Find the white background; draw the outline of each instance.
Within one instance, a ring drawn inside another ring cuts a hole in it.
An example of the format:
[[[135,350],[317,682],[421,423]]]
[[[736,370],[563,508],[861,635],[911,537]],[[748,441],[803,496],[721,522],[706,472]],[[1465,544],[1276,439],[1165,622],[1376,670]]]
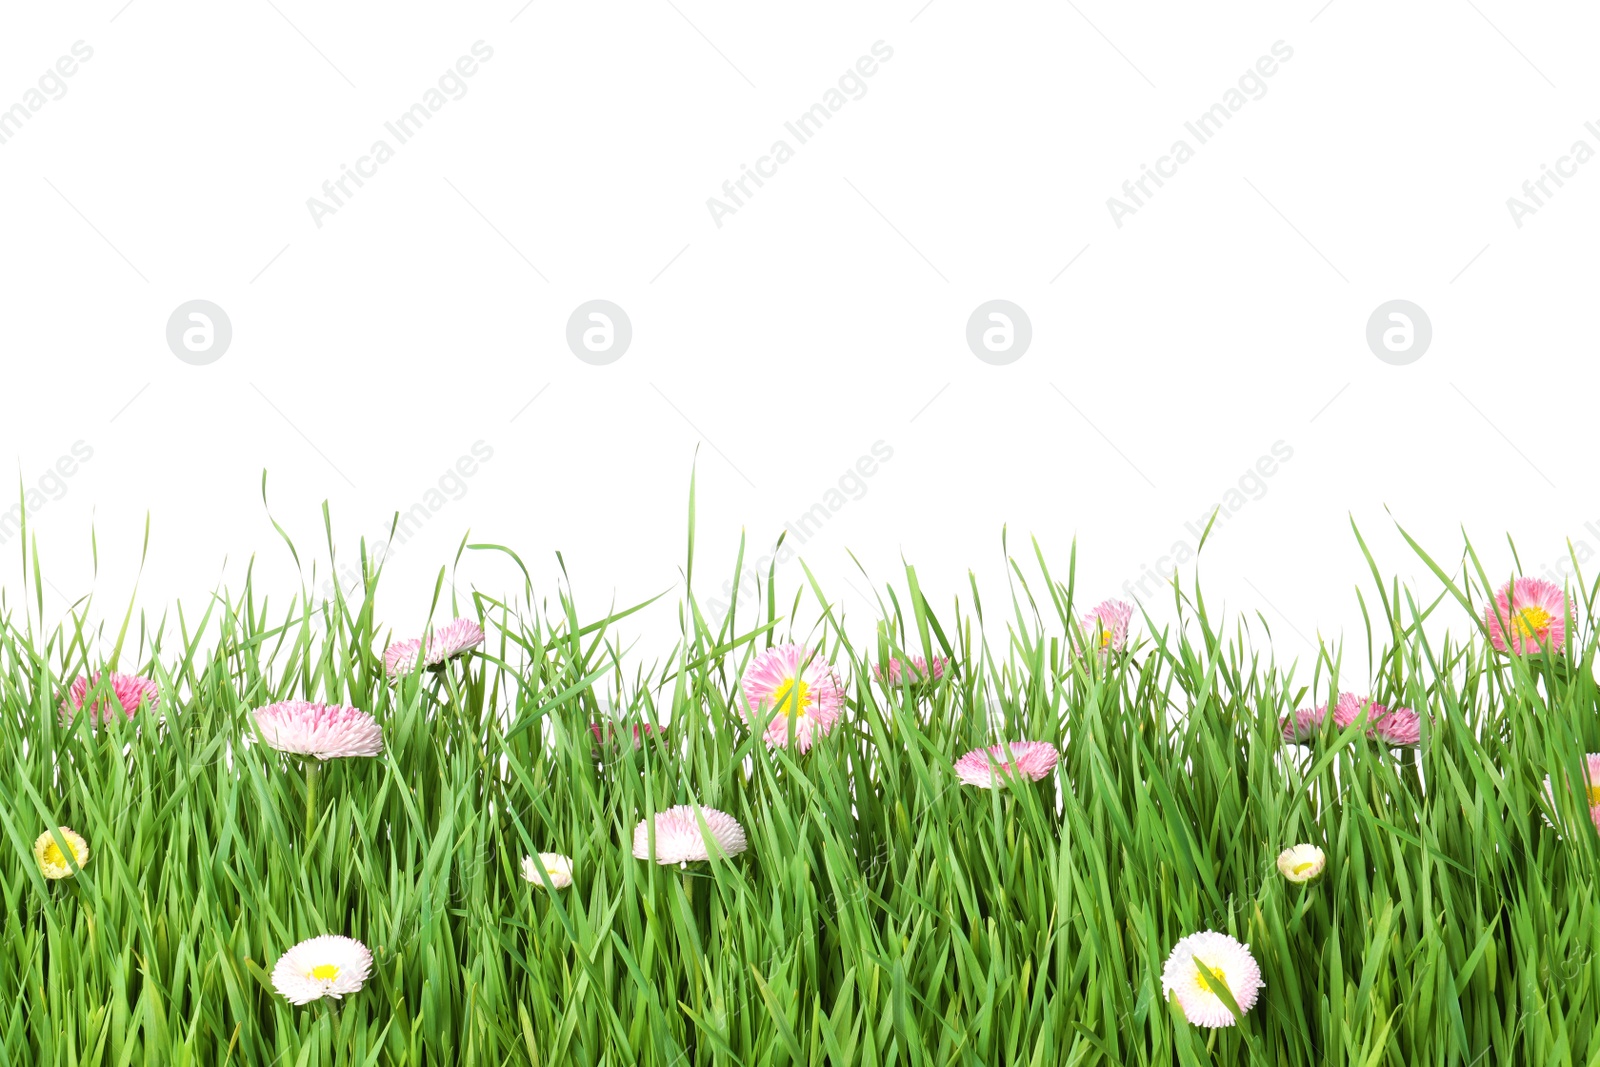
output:
[[[1591,492],[1594,242],[1600,162],[1590,163],[1517,227],[1505,203],[1600,121],[1594,11],[1576,3],[1310,1],[1227,5],[979,4],[965,0],[757,5],[695,0],[314,5],[298,0],[97,0],[81,5],[8,5],[0,38],[0,109],[16,103],[81,39],[94,56],[0,148],[3,447],[23,485],[49,492],[30,519],[48,579],[47,616],[93,590],[97,613],[118,616],[133,591],[147,513],[153,530],[138,597],[154,613],[180,599],[194,611],[220,580],[237,587],[254,553],[258,584],[285,604],[301,582],[261,503],[265,467],[272,513],[326,574],[320,503],[328,500],[342,557],[419,501],[478,440],[494,454],[390,561],[383,616],[401,632],[421,625],[436,574],[464,537],[515,546],[552,598],[562,551],[586,617],[670,588],[681,580],[689,480],[698,447],[701,597],[716,595],[743,529],[758,555],[880,440],[894,454],[800,551],[826,587],[859,617],[869,590],[846,549],[882,584],[912,561],[937,604],[966,593],[968,569],[1003,597],[1002,526],[1026,565],[1034,535],[1061,572],[1076,537],[1084,608],[1140,577],[1279,440],[1294,454],[1213,537],[1200,561],[1210,606],[1264,614],[1285,657],[1361,627],[1353,586],[1371,584],[1348,521],[1355,516],[1387,571],[1424,573],[1394,530],[1399,521],[1450,565],[1464,524],[1498,577],[1510,574],[1509,532],[1533,574],[1561,558],[1568,538],[1600,548],[1600,503]],[[964,341],[968,315],[995,297],[1019,303],[1032,319],[1032,347],[1008,367],[980,363]],[[634,341],[617,363],[592,367],[566,348],[567,316],[594,297],[627,309]],[[1425,308],[1435,336],[1421,360],[1391,367],[1366,347],[1368,315],[1396,297]],[[168,315],[196,297],[226,309],[234,341],[217,363],[191,367],[166,347]],[[481,39],[494,55],[404,146],[384,131]],[[894,53],[808,144],[784,130],[880,40]],[[1294,54],[1204,146],[1184,131],[1281,40]],[[1106,201],[1183,137],[1196,155],[1119,229]],[[795,156],[718,228],[705,203],[781,138]],[[318,228],[306,204],[381,137],[396,155]],[[521,581],[504,558],[468,553],[456,584],[513,594]],[[19,538],[0,546],[0,576],[13,609],[21,593]],[[674,594],[632,629],[656,639],[675,631]],[[81,440],[94,454],[58,485],[46,473]]]

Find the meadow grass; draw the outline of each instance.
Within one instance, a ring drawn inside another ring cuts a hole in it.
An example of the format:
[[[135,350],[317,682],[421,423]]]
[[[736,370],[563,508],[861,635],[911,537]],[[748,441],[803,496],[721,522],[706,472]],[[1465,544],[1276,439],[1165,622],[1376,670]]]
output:
[[[653,1064],[1600,1064],[1600,851],[1581,786],[1545,794],[1544,777],[1579,782],[1581,752],[1598,750],[1591,591],[1575,598],[1566,655],[1527,658],[1493,651],[1478,620],[1493,582],[1469,553],[1425,602],[1373,569],[1365,610],[1373,675],[1354,678],[1335,647],[1291,667],[1260,620],[1213,618],[1198,588],[1170,591],[1179,622],[1159,628],[1140,616],[1127,655],[1085,655],[1077,619],[1095,600],[1035,551],[1013,562],[1011,604],[928,603],[913,568],[883,590],[880,618],[847,624],[809,574],[799,591],[768,587],[717,624],[686,594],[679,643],[646,667],[621,646],[631,608],[586,621],[568,593],[436,597],[435,608],[480,619],[490,638],[471,658],[388,682],[379,574],[364,562],[360,595],[272,610],[251,584],[160,620],[129,613],[103,627],[89,603],[46,630],[33,607],[38,571],[0,622],[0,1065]],[[738,680],[759,649],[789,639],[820,649],[848,682],[845,718],[806,754],[770,748],[740,718]],[[1161,993],[1161,966],[1178,938],[1208,928],[1248,941],[1266,980],[1259,1003],[1233,1029],[1195,1029]],[[249,709],[292,696],[358,705],[383,724],[384,754],[308,767],[257,742]],[[657,810],[691,801],[732,813],[750,835],[747,853],[679,870],[632,857],[633,827]],[[1285,746],[1279,718],[1344,689],[1427,712],[1422,746],[1392,751],[1330,723],[1314,746]],[[360,993],[294,1008],[268,978],[284,949],[324,932],[355,936],[372,950],[375,970]],[[1051,741],[1063,754],[1055,777],[989,791],[958,785],[950,762],[969,749],[1007,739]],[[57,714],[72,678],[115,667],[156,679],[161,705],[98,728]],[[46,882],[31,854],[36,835],[62,824],[84,835],[93,855],[76,877]],[[932,685],[886,687],[871,668],[910,655],[949,657],[952,667]],[[1289,885],[1273,865],[1279,850],[1303,840],[1325,848],[1328,870],[1311,886]],[[573,856],[576,884],[555,892],[523,881],[520,858],[542,850]],[[667,723],[663,736],[628,740],[635,722]],[[591,726],[614,722],[616,740],[597,744]]]

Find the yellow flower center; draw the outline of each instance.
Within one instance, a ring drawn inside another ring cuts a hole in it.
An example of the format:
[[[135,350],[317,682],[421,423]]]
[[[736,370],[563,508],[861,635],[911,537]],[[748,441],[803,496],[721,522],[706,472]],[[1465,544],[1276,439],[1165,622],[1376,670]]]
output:
[[[1196,960],[1196,973],[1195,984],[1201,992],[1211,992],[1212,988],[1207,982],[1205,975],[1207,971],[1219,982],[1227,986],[1223,969],[1210,967]]]
[[[1299,875],[1311,870],[1315,866],[1314,862],[1309,861],[1293,865],[1292,870],[1294,874]]]
[[[1591,781],[1587,789],[1590,806],[1600,805],[1600,783]]]
[[[1542,607],[1530,606],[1518,610],[1513,620],[1514,628],[1519,637],[1525,638],[1542,637],[1553,621],[1553,616]]]
[[[320,980],[332,980],[336,978],[340,970],[338,966],[330,964],[323,964],[314,967],[311,971],[311,977]]]
[[[1103,630],[1101,637],[1101,650],[1110,648],[1114,639],[1114,633],[1110,630]]]
[[[773,696],[773,708],[791,717],[804,716],[812,703],[809,697],[809,685],[806,681],[797,679],[786,679],[776,689]]]
[[[44,863],[53,867],[64,867],[68,866],[66,858],[57,844],[52,838],[45,846],[43,852]]]

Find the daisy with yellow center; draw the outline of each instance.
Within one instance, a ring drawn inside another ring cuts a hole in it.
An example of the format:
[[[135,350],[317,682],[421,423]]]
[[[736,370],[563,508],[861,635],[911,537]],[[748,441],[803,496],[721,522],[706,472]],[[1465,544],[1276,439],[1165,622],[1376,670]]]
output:
[[[1600,753],[1587,753],[1582,760],[1584,776],[1580,784],[1579,796],[1587,802],[1588,813],[1597,830],[1600,830]],[[1559,812],[1562,805],[1552,778],[1548,775],[1545,779],[1545,792],[1550,805]]]
[[[1246,945],[1226,934],[1207,931],[1186,936],[1177,943],[1166,961],[1162,977],[1163,993],[1177,1000],[1179,1007],[1190,1024],[1210,1028],[1233,1026],[1238,1022],[1235,1015],[1215,989],[1218,985],[1227,990],[1241,1012],[1249,1012],[1257,1001],[1264,985],[1260,969]]]
[[[838,675],[820,654],[798,645],[775,645],[754,657],[742,680],[744,698],[739,708],[746,721],[762,728],[769,747],[786,746],[792,729],[797,750],[807,752],[817,735],[826,735],[838,720],[844,705],[844,690]]]
[[[1561,650],[1565,643],[1566,600],[1562,589],[1547,580],[1523,577],[1508,583],[1497,592],[1493,603],[1486,608],[1484,621],[1491,642],[1498,651],[1512,650],[1523,655]]]
[[[1292,883],[1305,884],[1317,878],[1323,871],[1326,861],[1325,852],[1313,844],[1298,844],[1283,851],[1277,858],[1277,866],[1283,876]]]
[[[525,856],[522,862],[522,877],[537,888],[543,888],[545,883],[541,875],[541,869],[548,878],[550,885],[556,889],[565,888],[573,884],[573,861],[569,856],[553,853],[540,853],[537,857]]]
[[[64,853],[52,832],[47,831],[39,836],[34,843],[34,854],[43,874],[47,879],[56,880],[70,877],[85,865],[89,857],[89,848],[84,838],[68,827],[62,826],[57,830],[70,849],[71,859]]]
[[[1106,600],[1081,618],[1081,629],[1086,647],[1103,657],[1126,649],[1133,606],[1120,600]]]
[[[277,991],[293,1004],[303,1005],[325,997],[339,998],[360,991],[372,968],[372,954],[360,941],[337,935],[323,935],[300,942],[279,957],[272,973],[272,984]]]

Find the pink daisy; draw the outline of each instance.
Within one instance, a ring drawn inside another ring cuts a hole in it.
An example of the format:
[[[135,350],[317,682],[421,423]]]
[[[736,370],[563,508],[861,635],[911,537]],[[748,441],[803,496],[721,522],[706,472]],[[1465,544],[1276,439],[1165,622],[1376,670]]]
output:
[[[1355,722],[1360,716],[1364,706],[1370,702],[1367,698],[1359,698],[1350,692],[1341,692],[1334,708],[1334,724],[1340,729],[1346,728]]]
[[[78,711],[84,710],[84,702],[90,690],[100,687],[103,678],[108,682],[116,703],[106,699],[98,699],[91,703],[87,710],[91,722],[110,722],[113,711],[120,709],[125,718],[132,718],[143,701],[153,711],[159,703],[159,693],[157,685],[153,680],[140,676],[111,671],[109,675],[98,673],[91,679],[80,676],[73,682],[61,709],[64,718],[70,721]]]
[[[1096,607],[1094,611],[1082,617],[1081,626],[1087,647],[1102,654],[1123,651],[1126,647],[1133,606],[1120,600],[1108,599]]]
[[[1318,735],[1326,715],[1326,705],[1313,708],[1302,709],[1283,717],[1281,724],[1282,737],[1286,744],[1310,744]]]
[[[876,677],[890,686],[896,687],[907,681],[914,686],[930,680],[938,680],[942,678],[950,661],[944,657],[936,657],[929,661],[918,655],[903,662],[895,658],[890,658],[887,671],[875,663],[873,670]]]
[[[424,667],[434,667],[464,654],[482,645],[486,637],[480,625],[474,620],[458,618],[429,634],[425,654],[421,639],[409,639],[391,644],[384,652],[386,674],[391,677],[406,675],[416,665],[420,653]]]
[[[1059,763],[1059,752],[1053,745],[1043,742],[1021,741],[972,750],[955,761],[954,770],[963,783],[981,788],[992,789],[998,787],[1006,776],[1014,771],[1034,781],[1047,777]]]
[[[1282,719],[1281,726],[1284,742],[1295,744],[1308,744],[1319,735],[1329,707],[1325,704],[1314,708],[1302,709]],[[1337,728],[1344,729],[1359,718],[1364,702],[1352,693],[1342,692],[1334,706],[1334,723]]]
[[[1508,583],[1497,592],[1494,604],[1485,609],[1485,623],[1492,643],[1498,651],[1507,651],[1507,634],[1509,630],[1511,647],[1519,654],[1533,654],[1547,649],[1558,651],[1563,647],[1565,639],[1566,602],[1562,590],[1553,583],[1542,579],[1524,577]]]
[[[1589,815],[1597,830],[1600,830],[1600,753],[1590,753],[1585,755],[1584,764],[1585,780],[1583,784],[1583,795],[1588,807]],[[1552,806],[1559,810],[1551,777],[1547,776],[1545,780],[1546,793]]]
[[[712,844],[718,855],[725,858],[744,852],[748,847],[745,832],[736,819],[718,810],[704,807],[698,808],[691,805],[679,805],[657,813],[654,820],[655,840],[655,861],[662,865],[685,865],[689,862],[710,859],[706,834],[702,832],[699,821],[703,819]],[[637,825],[633,840],[633,853],[636,858],[650,860],[650,820],[644,820]]]
[[[253,714],[262,738],[269,746],[283,752],[325,760],[333,758],[380,755],[382,748],[382,730],[371,715],[354,707],[296,700],[275,703],[256,709]]]
[[[1392,747],[1409,747],[1419,744],[1421,735],[1420,716],[1409,708],[1396,708],[1391,712],[1386,706],[1372,702],[1369,698],[1359,698],[1350,692],[1341,692],[1335,704],[1333,717],[1335,727],[1341,731],[1356,722],[1365,711],[1368,716],[1367,736]],[[1291,744],[1310,744],[1319,735],[1328,710],[1325,704],[1312,709],[1303,709],[1282,719],[1281,728],[1284,741]]]
[[[1421,716],[1411,709],[1401,707],[1390,711],[1382,705],[1372,704],[1368,736],[1392,747],[1414,747],[1421,743]]]
[[[766,649],[754,658],[744,676],[742,684],[747,706],[740,709],[745,721],[753,725],[765,723],[764,735],[769,746],[781,747],[787,744],[791,719],[798,752],[808,751],[817,733],[825,736],[839,719],[844,702],[843,685],[831,665],[802,646],[786,643]]]

